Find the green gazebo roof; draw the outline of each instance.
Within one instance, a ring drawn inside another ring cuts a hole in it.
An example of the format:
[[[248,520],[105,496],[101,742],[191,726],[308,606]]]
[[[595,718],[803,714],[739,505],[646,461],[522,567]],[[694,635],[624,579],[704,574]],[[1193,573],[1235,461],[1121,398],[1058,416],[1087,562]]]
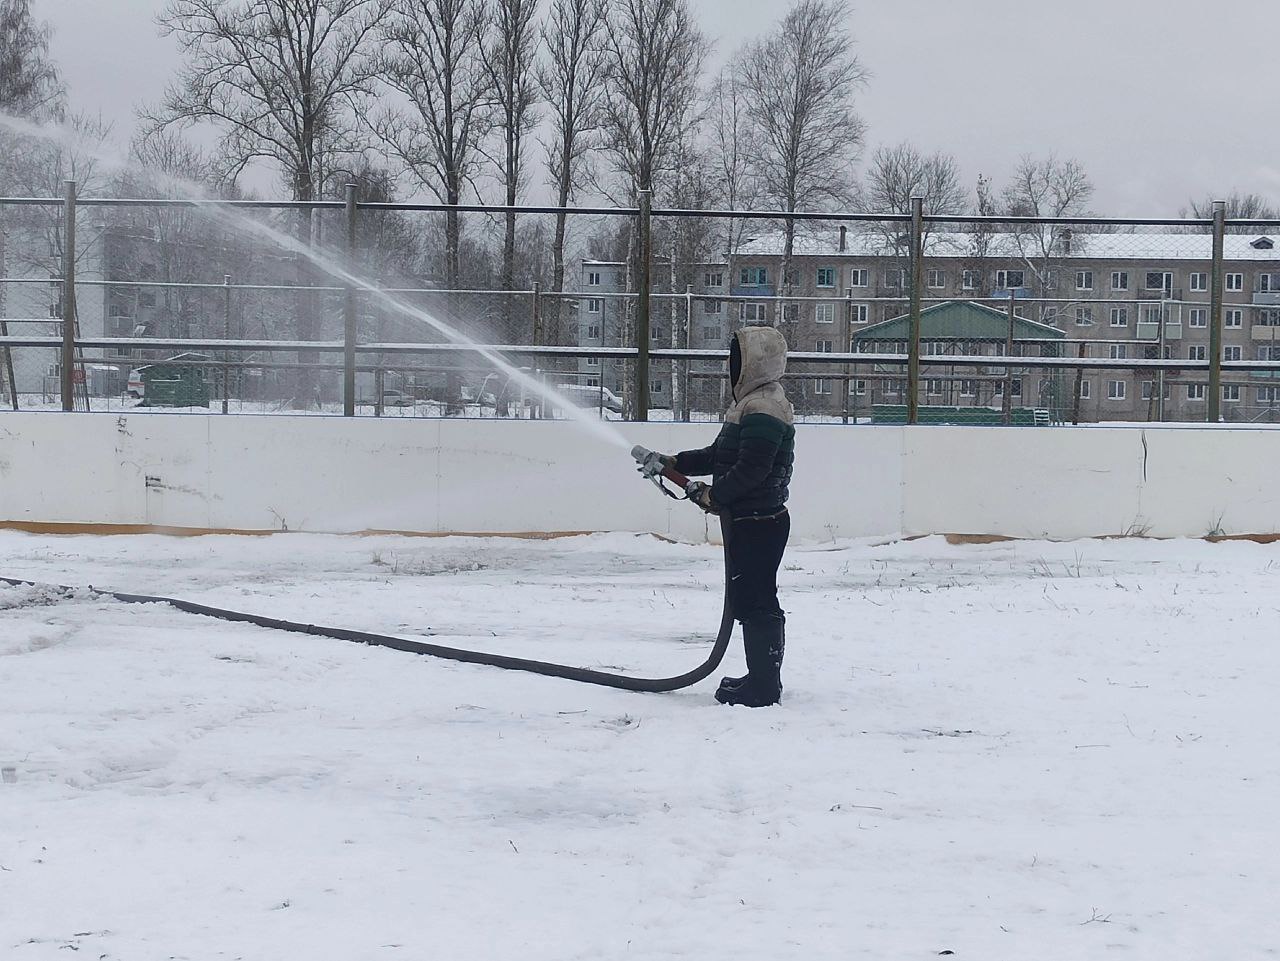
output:
[[[1005,341],[1009,332],[1009,318],[1006,311],[966,301],[952,301],[931,306],[921,311],[920,340]],[[909,315],[904,314],[863,329],[853,336],[853,341],[880,340],[909,340]],[[1014,317],[1014,338],[1056,340],[1067,336],[1064,331],[1046,324]]]

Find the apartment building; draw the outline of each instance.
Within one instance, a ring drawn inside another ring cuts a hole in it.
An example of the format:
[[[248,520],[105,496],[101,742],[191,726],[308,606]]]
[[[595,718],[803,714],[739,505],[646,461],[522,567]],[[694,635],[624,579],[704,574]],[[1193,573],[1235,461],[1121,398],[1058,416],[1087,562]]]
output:
[[[1073,357],[1082,346],[1088,356],[1120,359],[1165,358],[1207,359],[1211,238],[1208,234],[1144,233],[1071,234],[1064,231],[1049,237],[1045,235],[933,233],[926,239],[922,296],[925,305],[968,300],[1005,310],[1012,300],[1015,316],[1062,330],[1062,345]],[[855,344],[893,348],[893,338],[866,338],[862,332],[907,313],[909,266],[902,237],[842,228],[838,232],[806,234],[795,241],[789,283],[781,285],[782,233],[771,233],[747,240],[728,258],[733,292],[735,303],[738,323],[776,323],[797,351],[831,351]],[[1224,267],[1223,358],[1280,360],[1280,259],[1273,236],[1227,235]],[[1203,371],[1172,369],[1164,374],[1162,399],[1158,374],[1088,370],[1080,381],[1080,418],[1087,421],[1204,420],[1208,379]],[[1280,381],[1270,375],[1223,373],[1222,409],[1225,420],[1269,419],[1280,414]],[[1014,398],[1024,406],[1063,406],[1061,383],[1032,371],[1015,384]],[[1004,342],[957,331],[925,345],[929,352],[1003,354]],[[982,368],[962,378],[958,368],[954,377],[970,382],[947,390],[959,403],[999,406],[999,379],[979,380]],[[821,378],[794,384],[802,408],[818,412],[840,410],[846,402]],[[900,384],[892,383],[893,396],[878,386],[885,369],[863,384],[849,384],[855,410],[884,402],[904,403]],[[921,404],[937,402],[922,388]],[[798,299],[784,304],[781,293]]]
[[[651,305],[650,342],[653,347],[685,346],[694,349],[724,349],[738,316],[721,297],[728,293],[729,270],[724,262],[691,265],[688,272],[694,280],[685,291],[671,292],[656,285]],[[583,260],[581,266],[577,345],[585,347],[631,346],[634,337],[628,328],[627,264],[613,261]],[[650,408],[672,409],[674,383],[683,405],[699,411],[721,409],[727,396],[721,361],[698,361],[680,364],[669,361],[652,361],[650,381]],[[622,397],[625,389],[626,364],[589,357],[579,359],[576,372],[578,383],[593,387],[602,385]]]

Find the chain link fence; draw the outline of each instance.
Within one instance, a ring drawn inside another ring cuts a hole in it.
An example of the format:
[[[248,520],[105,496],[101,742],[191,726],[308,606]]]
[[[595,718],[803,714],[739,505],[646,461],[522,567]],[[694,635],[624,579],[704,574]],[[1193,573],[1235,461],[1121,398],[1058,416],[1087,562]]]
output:
[[[741,325],[770,324],[784,332],[791,351],[786,386],[801,421],[858,424],[917,423],[1032,426],[1103,423],[1275,423],[1280,415],[1280,224],[1252,221],[1190,220],[930,216],[923,208],[887,215],[676,210],[636,208],[514,208],[359,202],[351,190],[344,200],[298,203],[77,199],[73,187],[65,197],[0,199],[0,407],[18,409],[284,412],[410,417],[559,417],[575,406],[612,419],[718,421],[733,397],[724,369],[727,343]]]

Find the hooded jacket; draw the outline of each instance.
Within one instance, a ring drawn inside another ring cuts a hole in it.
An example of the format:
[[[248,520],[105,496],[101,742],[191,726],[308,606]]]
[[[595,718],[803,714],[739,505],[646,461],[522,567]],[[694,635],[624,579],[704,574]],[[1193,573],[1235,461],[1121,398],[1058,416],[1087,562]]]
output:
[[[734,400],[726,414],[722,431],[710,447],[676,454],[676,469],[689,476],[713,475],[711,502],[736,518],[770,516],[779,513],[787,501],[794,460],[794,413],[780,382],[786,366],[786,343],[781,333],[772,327],[748,326],[736,332],[730,348],[730,373]]]

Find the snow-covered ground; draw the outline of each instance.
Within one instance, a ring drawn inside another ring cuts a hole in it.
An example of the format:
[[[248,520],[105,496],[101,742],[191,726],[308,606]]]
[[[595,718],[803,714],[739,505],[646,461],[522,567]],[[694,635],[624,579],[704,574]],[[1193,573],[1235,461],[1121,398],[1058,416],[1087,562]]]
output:
[[[16,959],[200,959],[352,961],[356,959],[857,958],[1065,959],[1271,957],[1280,947],[1276,813],[1280,795],[1275,690],[1280,670],[1280,548],[1241,543],[1117,541],[956,546],[926,541],[795,545],[782,573],[790,628],[784,706],[756,712],[713,705],[713,680],[674,695],[639,695],[190,617],[170,610],[0,587],[0,768],[0,917],[0,957]],[[0,533],[0,574],[181,596],[276,615],[642,673],[673,674],[699,661],[719,618],[719,561],[715,550],[617,534],[559,540],[339,538],[52,538]]]

